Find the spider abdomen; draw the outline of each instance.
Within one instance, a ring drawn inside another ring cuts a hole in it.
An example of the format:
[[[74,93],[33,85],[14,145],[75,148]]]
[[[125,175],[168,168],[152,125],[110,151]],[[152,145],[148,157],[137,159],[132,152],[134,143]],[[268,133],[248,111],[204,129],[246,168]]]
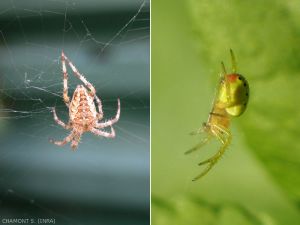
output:
[[[70,104],[69,112],[70,120],[71,120],[73,124],[77,124],[82,127],[89,127],[89,126],[94,124],[96,117],[96,109],[92,98],[87,91],[82,85],[79,85],[74,92],[72,100]]]
[[[230,74],[224,75],[227,77],[229,90],[226,89],[226,84],[224,79],[222,84],[221,82],[220,89],[218,99],[219,104],[222,103],[225,105],[227,104],[232,106],[229,106],[225,107],[228,114],[236,117],[242,115],[246,109],[249,98],[249,86],[247,81],[241,74],[233,73],[234,74]],[[230,101],[228,101],[228,94],[230,97]]]

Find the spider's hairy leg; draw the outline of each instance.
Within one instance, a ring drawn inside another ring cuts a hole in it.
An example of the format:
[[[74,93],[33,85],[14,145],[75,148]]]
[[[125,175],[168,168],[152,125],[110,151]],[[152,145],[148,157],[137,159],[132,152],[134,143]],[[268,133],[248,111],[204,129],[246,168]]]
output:
[[[56,145],[61,146],[65,145],[66,144],[72,140],[75,133],[73,130],[70,134],[71,135],[69,135],[61,141],[55,141],[52,139],[49,140],[50,142]]]
[[[235,73],[236,73],[237,69],[237,65],[234,53],[232,49],[230,49],[231,58],[232,64],[232,72]]]
[[[77,149],[79,142],[75,140],[72,140],[71,145],[72,150],[75,151]]]
[[[220,77],[223,78],[225,78],[223,77],[227,74],[225,65],[223,61],[221,61],[222,73],[221,71]]]
[[[217,161],[224,153],[231,141],[231,137],[232,137],[230,132],[224,128],[220,127],[222,126],[213,125],[212,128],[212,132],[214,135],[221,143],[222,144],[220,149],[219,150],[215,155],[208,159],[199,163],[198,165],[200,166],[211,162],[215,160]]]
[[[200,174],[193,179],[193,181],[195,181],[199,179],[208,173],[213,166],[214,166],[224,153],[225,151],[228,147],[231,142],[232,135],[231,135],[229,131],[219,126],[215,125],[212,128],[214,132],[213,132],[216,136],[221,142],[222,144],[219,150],[215,155],[208,159],[198,164],[199,166],[203,165],[208,164],[208,165],[201,174]]]
[[[92,128],[90,131],[94,134],[98,136],[103,136],[107,138],[114,138],[115,136],[115,132],[112,126],[111,129],[111,133],[99,130],[95,128]]]
[[[98,120],[101,120],[103,117],[102,103],[99,97],[95,94],[95,99],[97,103],[98,107],[98,111],[97,116]]]
[[[199,149],[203,146],[210,141],[211,137],[211,135],[208,135],[208,136],[201,140],[201,142],[196,145],[192,148],[185,152],[184,154],[189,154]]]
[[[118,97],[118,107],[116,115],[113,119],[109,120],[106,122],[101,123],[97,123],[95,127],[98,128],[102,128],[107,127],[112,125],[118,121],[120,117],[120,100]]]
[[[206,137],[202,139],[200,143],[199,143],[195,146],[190,149],[183,154],[188,154],[195,151],[203,146],[210,141],[210,140],[212,136],[209,131],[210,127],[211,126],[205,123],[204,124],[203,122],[202,127],[197,130],[190,133],[191,135],[195,135],[197,134],[204,133],[204,131],[207,135]]]
[[[80,141],[81,134],[79,133],[75,134],[74,133],[73,141],[72,139],[71,146],[71,147],[74,152],[77,148]]]
[[[64,123],[64,122],[59,119],[56,113],[56,110],[54,106],[52,109],[53,115],[55,122],[61,126],[66,129],[69,129],[69,126]]]
[[[206,131],[208,127],[206,123],[204,123],[203,122],[202,127],[199,128],[195,131],[190,132],[190,135],[196,135],[202,133]]]
[[[81,74],[72,62],[64,55],[64,57],[68,64],[71,68],[77,78],[81,80],[84,84],[84,85],[90,89],[90,93],[91,97],[94,97],[96,92],[95,88],[94,87],[91,83],[87,81],[85,77]]]
[[[70,101],[70,99],[68,95],[68,75],[65,62],[65,56],[63,51],[62,50],[61,57],[62,66],[63,76],[63,99],[65,103],[67,106],[68,107],[69,107]]]

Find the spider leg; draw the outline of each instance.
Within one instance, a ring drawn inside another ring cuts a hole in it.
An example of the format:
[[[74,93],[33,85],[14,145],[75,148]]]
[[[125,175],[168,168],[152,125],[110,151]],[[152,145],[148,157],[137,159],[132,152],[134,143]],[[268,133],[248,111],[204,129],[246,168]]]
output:
[[[237,65],[235,57],[232,49],[230,49],[231,58],[232,64],[232,72],[235,73],[236,73],[237,69]]]
[[[66,129],[69,129],[69,126],[64,123],[64,122],[59,119],[56,113],[55,107],[52,108],[54,109],[52,109],[55,122],[61,126]]]
[[[231,135],[229,131],[226,131],[226,129],[221,127],[222,126],[213,125],[212,128],[212,132],[215,137],[221,142],[222,146],[229,145],[231,140]],[[210,162],[213,159],[220,154],[221,154],[220,156],[224,153],[219,150],[215,155],[207,160],[204,161],[199,163],[198,165],[203,165]]]
[[[74,135],[74,136],[71,143],[71,147],[74,152],[77,148],[80,140],[80,135]]]
[[[99,97],[95,94],[95,99],[97,103],[98,107],[98,113],[97,114],[98,120],[101,120],[103,117],[102,103]]]
[[[198,164],[199,166],[207,164],[209,165],[202,171],[202,173],[197,176],[192,180],[195,181],[202,177],[209,172],[212,167],[214,166],[224,153],[231,141],[232,136],[231,136],[230,132],[223,128],[219,126],[214,125],[212,129],[213,129],[214,133],[219,140],[220,140],[222,144],[219,150],[215,155],[208,159]]]
[[[185,152],[184,154],[189,154],[197,150],[203,146],[207,143],[208,143],[211,138],[211,136],[208,136],[202,140],[201,141],[201,142],[196,145],[192,148]]]
[[[75,133],[73,130],[68,136],[61,141],[55,141],[52,139],[49,140],[50,142],[56,145],[61,146],[65,145],[66,144],[72,140],[75,134]]]
[[[211,132],[210,129],[210,125],[209,125],[205,123],[204,124],[203,122],[202,127],[197,130],[190,133],[190,135],[194,135],[199,134],[205,132],[207,133],[207,136],[203,139],[202,139],[200,143],[199,143],[195,146],[184,153],[184,154],[188,154],[195,151],[203,146],[210,141],[210,140],[212,136],[210,133]]]
[[[66,57],[65,56],[63,51],[61,54],[61,58],[63,74],[63,99],[67,107],[69,107],[70,101],[70,99],[68,95],[68,75],[65,62]]]
[[[202,127],[201,127],[195,131],[193,131],[189,134],[191,135],[195,135],[205,132],[209,126],[205,123],[202,123]]]
[[[214,127],[218,130],[220,130],[218,131],[222,134],[224,134],[228,137],[229,136],[231,136],[231,134],[229,130],[222,126],[218,125],[219,126],[215,125]]]
[[[215,127],[217,126],[215,124],[212,129],[212,133],[214,137],[215,136],[222,144],[223,146],[226,142],[226,137],[224,137],[224,133],[223,132],[219,132],[221,131]]]
[[[84,85],[90,89],[90,96],[93,97],[95,96],[96,91],[94,87],[91,83],[87,81],[85,77],[81,74],[80,73],[78,70],[70,60],[64,55],[64,58],[68,64],[71,68],[74,73],[74,75],[84,83]]]
[[[225,152],[220,152],[220,150],[216,153],[216,154],[206,160],[202,161],[203,162],[198,163],[199,166],[204,165],[208,163],[210,163],[214,161],[214,159],[221,157],[221,155]],[[220,149],[223,149],[222,148],[225,144],[226,146],[226,139],[225,141],[224,137],[218,137],[218,138],[222,144]],[[218,135],[220,135],[219,133]]]
[[[94,134],[98,136],[103,136],[107,138],[114,138],[115,136],[115,132],[112,126],[111,129],[111,133],[99,130],[95,128],[92,128],[90,131]]]
[[[98,128],[102,128],[107,127],[112,125],[118,121],[120,117],[120,99],[118,99],[118,107],[116,115],[113,119],[109,120],[106,122],[101,123],[97,123],[95,127]]]
[[[200,148],[204,145],[209,142],[212,136],[216,136],[220,141],[222,144],[223,145],[225,144],[225,140],[224,137],[221,136],[218,132],[213,129],[211,130],[212,134],[213,135],[209,135],[205,138],[198,144],[197,145],[186,152],[184,153],[187,154],[188,154]],[[197,165],[203,165],[210,162],[214,156],[210,158],[204,161],[203,161]]]
[[[225,78],[223,77],[227,74],[225,65],[223,61],[221,63],[222,71],[220,75],[221,78]]]
[[[73,139],[71,143],[71,147],[74,152],[77,148],[79,143],[77,140]]]

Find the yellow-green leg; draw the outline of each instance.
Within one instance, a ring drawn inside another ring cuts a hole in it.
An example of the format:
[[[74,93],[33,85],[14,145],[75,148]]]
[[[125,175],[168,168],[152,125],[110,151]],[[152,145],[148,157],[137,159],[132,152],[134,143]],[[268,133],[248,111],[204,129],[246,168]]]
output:
[[[208,143],[211,138],[210,134],[209,136],[205,137],[202,141],[201,139],[201,142],[192,148],[185,152],[185,154],[188,154],[195,151],[203,146],[207,143]]]
[[[207,133],[207,135],[204,139],[203,138],[199,144],[198,142],[198,144],[187,151],[186,150],[185,154],[188,154],[195,151],[203,146],[210,141],[210,140],[212,136],[209,132],[208,134],[208,130],[210,130],[210,127],[205,123],[203,123],[203,126],[199,129],[190,133],[192,135],[200,134],[201,133],[205,133],[203,132]]]
[[[207,164],[209,165],[202,171],[202,173],[197,176],[192,180],[195,181],[199,179],[208,173],[210,170],[218,161],[224,153],[227,148],[231,142],[231,140],[232,136],[228,130],[219,126],[214,125],[213,127],[212,125],[212,133],[219,139],[222,144],[219,150],[215,155],[208,159],[199,163],[199,166]]]
[[[237,69],[237,65],[236,61],[235,56],[232,49],[230,49],[231,58],[232,64],[232,72],[235,73],[236,73]]]

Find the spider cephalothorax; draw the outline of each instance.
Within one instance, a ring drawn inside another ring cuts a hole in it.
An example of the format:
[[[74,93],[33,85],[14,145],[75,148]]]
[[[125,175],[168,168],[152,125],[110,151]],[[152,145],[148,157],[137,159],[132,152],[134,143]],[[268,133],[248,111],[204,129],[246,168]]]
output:
[[[100,122],[103,118],[102,104],[101,101],[96,94],[96,91],[92,84],[88,82],[82,74],[80,74],[76,68],[70,60],[62,53],[61,58],[62,62],[63,78],[63,82],[64,86],[63,91],[63,98],[66,105],[69,109],[69,121],[67,125],[59,119],[56,114],[55,107],[53,110],[54,120],[60,125],[66,129],[72,130],[70,134],[65,138],[61,141],[56,141],[52,140],[49,141],[57,145],[62,146],[71,141],[71,146],[74,151],[77,148],[81,135],[85,132],[89,131],[96,135],[111,138],[115,138],[115,133],[114,128],[111,126],[118,121],[120,116],[120,101],[118,98],[118,109],[115,118],[102,122]],[[75,76],[79,78],[83,83],[85,85],[78,85],[75,90],[71,102],[68,93],[68,74],[66,68],[66,61],[71,68]],[[110,126],[110,133],[102,129]],[[98,111],[97,113],[95,101],[98,107]]]

